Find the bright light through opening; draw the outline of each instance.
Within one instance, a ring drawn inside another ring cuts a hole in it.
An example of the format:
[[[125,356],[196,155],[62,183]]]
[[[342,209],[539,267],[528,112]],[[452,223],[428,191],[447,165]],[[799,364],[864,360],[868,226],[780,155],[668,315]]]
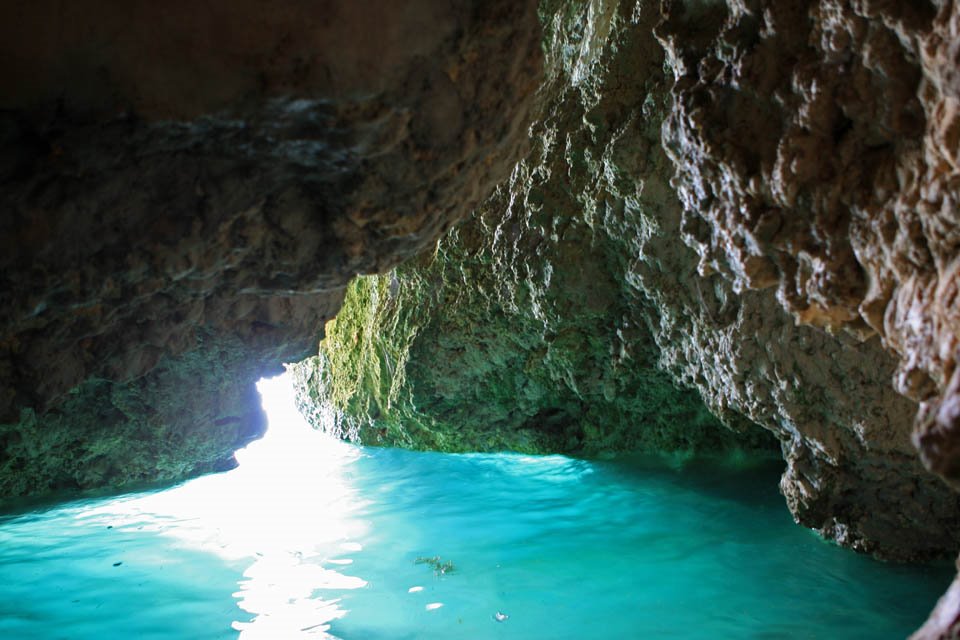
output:
[[[327,464],[344,456],[351,448],[328,436],[313,429],[306,421],[295,406],[295,395],[289,372],[276,377],[260,379],[257,385],[268,420],[268,428],[263,438],[236,452],[236,457],[241,466],[254,467],[279,482],[293,474],[302,474],[320,465],[322,461]]]
[[[324,598],[324,591],[360,588],[367,584],[363,579],[343,573],[353,561],[349,556],[363,549],[357,540],[365,534],[365,524],[352,516],[361,505],[346,476],[347,467],[359,456],[359,449],[312,429],[295,408],[293,387],[288,373],[258,383],[269,425],[264,437],[236,453],[240,467],[226,473],[203,477],[169,490],[127,500],[117,500],[79,514],[79,518],[101,518],[116,526],[152,530],[170,538],[178,545],[213,553],[246,567],[235,596],[241,609],[253,615],[253,620],[233,623],[243,640],[327,637],[328,622],[345,615],[335,599]]]

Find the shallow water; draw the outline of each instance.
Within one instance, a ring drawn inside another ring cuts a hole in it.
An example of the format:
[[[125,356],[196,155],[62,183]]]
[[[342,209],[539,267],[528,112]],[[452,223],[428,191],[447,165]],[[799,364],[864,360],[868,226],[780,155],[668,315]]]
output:
[[[689,464],[681,471],[652,460],[584,461],[557,456],[451,455],[353,447],[308,431],[290,407],[289,389],[277,380],[266,385],[286,408],[272,411],[269,437],[239,453],[241,467],[229,473],[202,478],[168,490],[71,503],[50,510],[0,517],[0,637],[17,639],[214,638],[268,639],[337,638],[344,640],[458,639],[791,638],[903,638],[919,624],[953,575],[948,567],[907,567],[882,564],[825,543],[792,522],[776,489],[777,468]]]

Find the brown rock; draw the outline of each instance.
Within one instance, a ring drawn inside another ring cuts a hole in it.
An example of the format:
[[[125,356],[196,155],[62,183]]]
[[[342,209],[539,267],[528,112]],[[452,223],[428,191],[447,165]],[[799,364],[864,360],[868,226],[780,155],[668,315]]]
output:
[[[882,346],[899,360],[893,377],[895,389],[918,404],[912,439],[924,464],[956,489],[960,487],[960,332],[960,267],[960,200],[958,94],[958,52],[960,48],[960,9],[954,1],[880,2],[837,0],[782,2],[732,1],[721,3],[666,2],[658,36],[668,52],[675,75],[672,111],[664,128],[664,143],[677,168],[676,185],[689,221],[684,239],[698,252],[700,273],[719,273],[737,289],[760,289],[776,283],[777,300],[798,322],[864,340],[878,334]],[[783,482],[788,501],[819,513],[817,494],[834,482],[834,471],[862,464],[863,457],[845,458],[824,472],[822,449],[808,465],[787,446],[791,468]],[[917,637],[956,637],[956,584]],[[863,469],[868,483],[888,484],[891,459],[905,460],[901,438],[881,437],[884,463]],[[914,487],[883,489],[906,507],[912,499],[923,510],[945,502],[932,491],[923,499]],[[752,277],[758,257],[775,266],[776,277]],[[847,437],[842,430],[827,430],[828,440]],[[878,445],[854,432],[869,451]],[[767,211],[775,211],[776,224],[762,219]]]
[[[383,270],[423,249],[506,175],[524,141],[526,114],[540,75],[539,29],[533,3],[417,1],[413,3],[289,2],[280,7],[258,3],[6,3],[0,10],[0,286],[0,438],[22,442],[56,432],[57,449],[8,445],[0,459],[0,495],[42,492],[58,486],[115,485],[132,479],[176,477],[228,463],[232,450],[263,429],[253,383],[259,376],[313,351],[324,321],[337,312],[345,284],[357,273]],[[124,442],[143,429],[143,458],[176,448],[177,471],[151,471],[149,459],[136,463],[136,474],[124,470]],[[172,422],[179,434],[223,430],[216,447],[197,452],[178,442],[151,441],[149,424],[161,439]],[[163,380],[205,390],[179,408]],[[88,477],[82,471],[94,451],[116,468]],[[134,394],[137,408],[104,400]]]
[[[819,53],[808,48],[812,30],[803,3],[739,3],[755,8],[727,8],[721,3],[613,3],[562,6],[546,23],[547,77],[532,134],[531,150],[500,190],[441,244],[435,258],[397,270],[398,298],[374,307],[367,289],[359,289],[327,352],[343,354],[361,328],[408,370],[396,374],[378,358],[342,357],[323,363],[329,394],[356,424],[389,430],[393,443],[412,446],[462,445],[496,447],[530,433],[540,449],[552,446],[568,451],[625,448],[718,448],[736,441],[713,420],[677,419],[675,410],[702,415],[701,401],[726,424],[751,438],[756,424],[777,436],[787,466],[780,485],[795,520],[849,547],[887,558],[918,559],[955,553],[960,543],[960,501],[950,488],[923,467],[909,439],[917,404],[889,388],[897,361],[866,324],[853,323],[859,294],[871,291],[859,278],[849,230],[824,214],[805,219],[807,192],[824,186],[838,202],[849,195],[826,178],[842,157],[822,156],[819,137],[834,138],[824,119],[840,118],[818,75]],[[777,297],[784,269],[823,287],[817,298],[791,316]],[[829,12],[830,28],[815,37],[834,46],[868,36],[874,17],[843,27],[842,13]],[[794,89],[790,55],[805,55],[808,76],[798,77],[797,119],[811,125],[787,130],[780,92]],[[901,74],[881,34],[871,60]],[[865,111],[863,127],[874,127],[878,108],[850,96],[850,109]],[[445,438],[408,434],[405,424],[438,425]],[[774,180],[773,170],[802,177],[803,190]],[[802,252],[792,263],[766,248],[776,244]],[[827,289],[853,304],[853,309],[829,303]],[[724,32],[731,43],[705,55]],[[761,18],[783,26],[783,35],[762,26]],[[756,83],[738,88],[736,72]],[[446,363],[421,371],[416,362]],[[850,89],[834,78],[833,93]],[[899,80],[879,78],[894,91]],[[839,53],[822,52],[830,65]],[[672,380],[697,393],[673,389]],[[876,320],[884,323],[885,299]],[[878,286],[874,300],[888,293]]]
[[[710,232],[685,238],[700,254],[700,272],[720,272],[741,289],[757,289],[776,284],[779,301],[799,322],[864,338],[876,333],[900,361],[895,380],[898,391],[921,404],[914,438],[926,465],[952,482],[960,481],[954,404],[960,301],[957,296],[958,196],[957,42],[958,14],[954,3],[883,3],[832,0],[818,3],[733,2],[713,5],[711,19],[702,20],[682,2],[672,3],[658,31],[676,70],[673,111],[664,130],[664,141],[678,168],[677,185],[689,216],[700,218]],[[776,223],[765,221],[773,210]]]

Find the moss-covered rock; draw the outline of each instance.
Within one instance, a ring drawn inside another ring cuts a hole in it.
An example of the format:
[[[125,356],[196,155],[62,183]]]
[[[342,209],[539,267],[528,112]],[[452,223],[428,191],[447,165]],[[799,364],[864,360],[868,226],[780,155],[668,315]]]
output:
[[[771,443],[759,431],[736,435],[711,415],[696,392],[677,387],[669,376],[655,368],[656,350],[646,329],[610,326],[602,312],[560,313],[580,304],[617,305],[616,287],[611,279],[586,278],[590,301],[570,299],[586,295],[585,290],[501,277],[497,259],[489,254],[467,257],[462,228],[445,238],[436,254],[386,275],[361,277],[350,286],[341,314],[329,323],[319,356],[293,367],[300,384],[300,404],[317,425],[358,442],[445,451],[573,452],[590,455],[624,450],[706,452],[737,446],[752,448]],[[532,314],[528,305],[535,305],[542,313]]]
[[[143,482],[172,482],[207,472],[226,470],[236,465],[232,452],[263,434],[266,424],[256,387],[240,383],[258,374],[246,362],[246,348],[238,341],[215,340],[207,336],[198,348],[182,358],[161,360],[153,375],[124,385],[106,379],[90,380],[71,391],[57,408],[40,415],[26,408],[17,423],[0,424],[0,496],[21,496],[107,487],[116,488]]]

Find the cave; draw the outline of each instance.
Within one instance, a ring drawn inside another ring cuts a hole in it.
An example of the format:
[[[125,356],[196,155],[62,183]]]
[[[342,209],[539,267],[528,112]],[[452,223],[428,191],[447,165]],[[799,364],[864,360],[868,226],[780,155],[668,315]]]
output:
[[[143,637],[280,637],[564,637],[531,612],[584,637],[699,636],[951,638],[960,635],[960,579],[949,584],[960,544],[960,6],[952,0],[593,0],[221,3],[37,2],[0,5],[0,291],[0,528],[9,567],[20,567],[17,546],[38,543],[38,526],[69,516],[117,538],[52,537],[50,562],[74,566],[73,547],[105,564],[103,570],[64,576],[86,595],[105,581],[137,580],[135,550],[163,554],[162,518],[138,521],[108,509],[253,474],[244,456],[272,438],[256,385],[281,373],[309,432],[271,468],[278,478],[297,465],[320,479],[362,468],[373,474],[335,500],[313,496],[326,509],[395,502],[406,515],[373,509],[368,520],[415,538],[464,506],[449,493],[474,496],[481,512],[505,522],[516,499],[515,531],[465,513],[447,539],[487,541],[475,559],[465,545],[354,549],[356,518],[336,538],[375,579],[350,583],[357,611],[341,615],[329,598],[300,598],[294,631],[273,629],[242,584],[269,562],[235,568],[248,549],[212,565],[195,546],[170,566],[197,568],[195,599],[224,598],[261,621],[205,626],[143,630]],[[838,595],[865,583],[909,585],[918,617],[883,623],[900,596],[858,600],[849,615],[785,609],[761,620],[751,610],[773,583],[827,593],[821,577],[834,576]],[[9,591],[0,630],[23,637],[105,637],[80,616],[51,630],[23,592]],[[591,557],[599,603],[578,613],[568,604],[544,604],[521,564],[559,585],[582,582],[570,561]],[[527,591],[471,617],[469,584],[501,579],[476,569],[481,557]],[[372,596],[388,582],[415,605],[430,631],[394,627],[403,616]],[[712,603],[722,593],[755,593],[757,601],[698,609],[714,628],[691,623],[692,600],[663,600],[671,590]],[[780,536],[808,561],[793,562],[755,541],[776,537],[752,518],[786,517]],[[640,529],[644,506],[673,515],[675,529]],[[726,552],[737,545],[768,566],[766,578]],[[321,530],[295,518],[280,531],[297,541]],[[693,561],[704,592],[663,579],[691,571]],[[391,466],[440,483],[417,490]],[[676,547],[694,532],[713,535],[708,546]],[[318,560],[303,579],[333,580]],[[281,522],[265,494],[259,520]],[[407,585],[390,577],[413,571],[421,581]],[[129,545],[127,560],[100,545]],[[0,573],[13,586],[22,567]]]

